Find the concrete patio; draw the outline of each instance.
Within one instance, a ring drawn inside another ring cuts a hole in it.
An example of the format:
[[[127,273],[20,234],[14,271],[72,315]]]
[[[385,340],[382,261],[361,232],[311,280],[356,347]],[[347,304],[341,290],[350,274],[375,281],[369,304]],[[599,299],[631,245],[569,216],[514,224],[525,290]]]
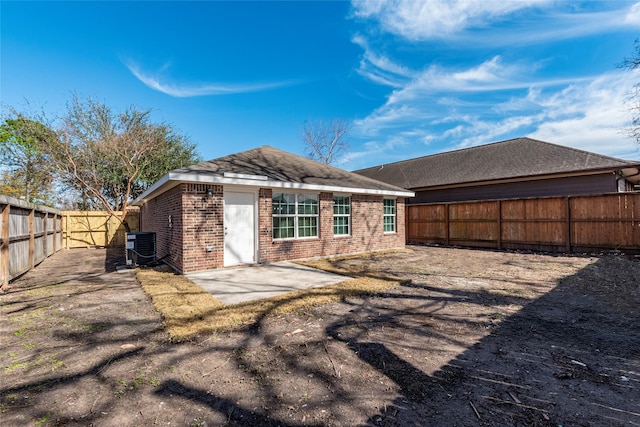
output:
[[[185,274],[189,279],[204,289],[222,302],[227,305],[267,298],[298,290],[321,287],[339,283],[349,279],[348,277],[319,270],[285,261],[276,263],[252,266],[233,267]]]

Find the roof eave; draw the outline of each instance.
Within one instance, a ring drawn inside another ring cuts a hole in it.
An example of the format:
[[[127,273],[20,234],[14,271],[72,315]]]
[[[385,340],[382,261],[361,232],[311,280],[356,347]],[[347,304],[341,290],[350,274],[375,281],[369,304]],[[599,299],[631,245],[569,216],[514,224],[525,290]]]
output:
[[[406,198],[415,196],[415,192],[401,189],[395,190],[389,190],[370,188],[359,188],[340,186],[336,186],[290,182],[267,180],[259,180],[236,178],[231,178],[223,176],[181,173],[170,172],[164,176],[141,195],[133,201],[132,205],[140,205],[161,194],[181,183],[190,183],[224,185],[237,185],[251,187],[274,188],[278,188],[286,190],[317,191],[321,191],[339,193],[354,193],[359,194],[404,197]]]
[[[541,180],[581,176],[595,175],[609,172],[614,173],[625,170],[629,170],[628,176],[623,173],[620,174],[627,179],[632,176],[631,170],[640,171],[636,168],[609,167],[590,170],[585,170],[561,173],[554,173],[535,175],[520,176],[505,178],[498,178],[490,180],[472,181],[428,186],[414,187],[412,191],[435,190],[463,187],[471,187],[495,184]],[[640,174],[637,179],[640,180]]]

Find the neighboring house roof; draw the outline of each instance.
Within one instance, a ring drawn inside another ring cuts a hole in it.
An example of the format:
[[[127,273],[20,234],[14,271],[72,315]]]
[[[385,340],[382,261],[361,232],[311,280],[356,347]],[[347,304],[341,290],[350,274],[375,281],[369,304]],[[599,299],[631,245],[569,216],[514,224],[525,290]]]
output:
[[[639,182],[638,168],[640,163],[628,161],[537,140],[525,137],[407,160],[354,171],[359,174],[405,188],[414,190],[423,188],[505,180],[537,176],[573,175],[606,171],[620,171],[630,182]]]
[[[203,162],[169,172],[133,202],[139,204],[183,182],[194,183],[228,185],[239,185],[268,188],[280,188],[293,191],[297,190],[339,192],[363,194],[373,194],[406,197],[412,197],[414,193],[400,187],[330,166],[268,146],[263,146],[258,148]]]

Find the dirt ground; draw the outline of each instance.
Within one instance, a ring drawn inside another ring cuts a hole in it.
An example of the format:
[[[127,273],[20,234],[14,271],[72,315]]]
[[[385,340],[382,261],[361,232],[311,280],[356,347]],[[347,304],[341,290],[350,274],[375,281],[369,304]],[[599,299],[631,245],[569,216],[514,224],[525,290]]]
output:
[[[536,426],[640,426],[640,263],[625,256],[556,256],[430,247],[411,247],[410,251],[342,261],[346,263],[365,263],[370,272],[382,271],[412,281],[374,297],[352,299],[290,315],[266,316],[244,330],[172,344],[162,329],[161,319],[130,273],[113,272],[115,260],[99,249],[61,251],[14,283],[15,289],[0,297],[0,425],[5,426],[215,426],[219,425],[294,426],[475,426],[499,425]]]

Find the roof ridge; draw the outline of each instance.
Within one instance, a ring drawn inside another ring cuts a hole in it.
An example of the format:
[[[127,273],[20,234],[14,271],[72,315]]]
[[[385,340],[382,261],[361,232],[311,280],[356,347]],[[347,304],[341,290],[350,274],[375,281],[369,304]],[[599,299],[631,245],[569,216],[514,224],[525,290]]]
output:
[[[252,148],[222,156],[211,159],[204,161],[205,162],[210,162],[218,160],[223,159],[230,156],[236,156],[242,154],[244,154],[250,152],[254,152],[264,148],[275,148],[268,145],[263,145],[261,146]]]
[[[360,175],[353,171],[349,171],[330,164],[323,163],[313,159],[300,155],[283,150],[267,145],[258,148],[270,148],[274,150],[282,153],[286,155],[297,157],[309,162],[315,163],[319,165],[333,170],[342,174],[354,174],[358,175],[362,178],[371,183],[379,182],[381,181],[362,175]],[[392,184],[388,184],[396,188],[404,190],[404,189],[398,186]]]
[[[382,166],[388,166],[411,161],[415,161],[430,157],[433,157],[466,151],[498,144],[514,141],[520,139],[532,139],[527,137],[518,137],[510,139],[501,141],[497,141],[485,144],[477,145],[468,147],[460,148],[452,150],[429,154],[421,156],[393,162],[389,163],[380,164],[358,170],[363,170],[370,169]]]
[[[298,154],[293,153],[268,145],[263,145],[254,148],[200,162],[185,168],[176,169],[175,171],[188,169],[199,166],[204,168],[234,159],[256,155],[264,156],[266,158],[272,158],[289,159],[288,162],[295,162],[308,165],[307,168],[324,168],[327,174],[336,176],[340,176],[344,180],[348,180],[351,175],[356,176],[364,183],[376,185],[381,183],[396,191],[405,191],[407,190],[398,186],[380,181],[373,178],[358,174],[352,171],[348,171],[339,167],[323,163]]]
[[[549,142],[525,136],[484,144],[447,151],[440,152],[393,162],[376,165],[360,169],[354,172],[394,165],[417,161],[427,158],[434,158],[440,156],[453,154],[471,150],[475,150],[500,144],[512,143],[516,141],[526,140],[573,151],[596,156],[604,159],[613,160],[624,163],[630,164],[634,164],[634,162],[623,159],[605,155],[559,144]]]
[[[624,163],[633,164],[633,162],[628,160],[606,155],[601,154],[569,146],[562,145],[540,140],[535,139],[526,137],[529,139],[538,142],[566,149],[585,154],[592,155],[605,159],[618,161]]]

